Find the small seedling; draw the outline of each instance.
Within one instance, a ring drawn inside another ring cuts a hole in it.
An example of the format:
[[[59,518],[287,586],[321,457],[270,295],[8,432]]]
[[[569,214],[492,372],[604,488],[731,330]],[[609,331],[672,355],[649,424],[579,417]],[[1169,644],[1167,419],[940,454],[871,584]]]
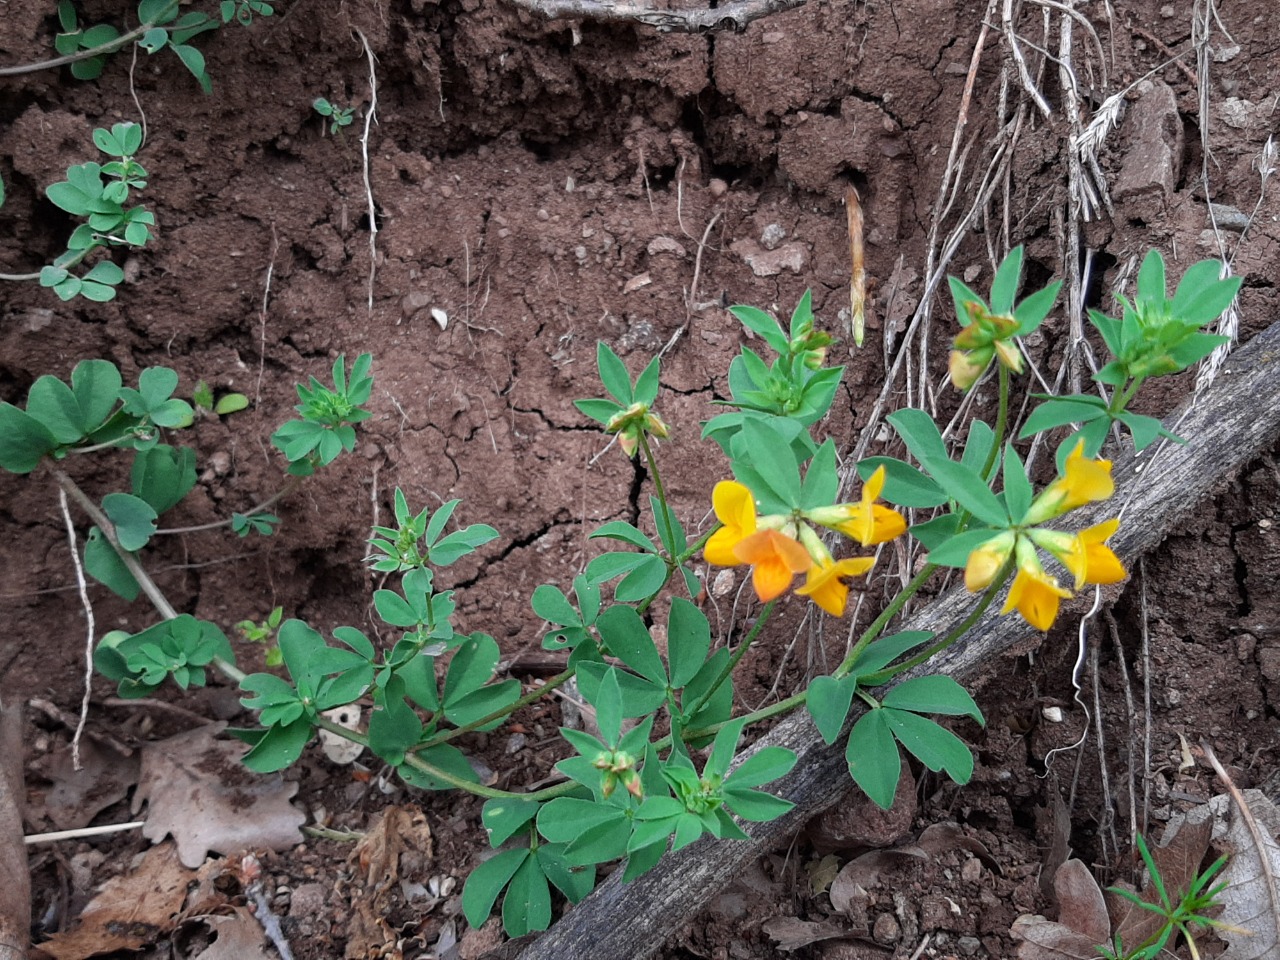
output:
[[[1209,883],[1227,862],[1227,855],[1220,857],[1193,879],[1184,892],[1169,891],[1142,835],[1136,834],[1135,843],[1149,873],[1151,884],[1159,899],[1158,904],[1145,900],[1132,891],[1116,887],[1107,888],[1113,893],[1124,898],[1140,908],[1156,914],[1161,920],[1161,926],[1136,949],[1127,949],[1122,945],[1120,935],[1116,934],[1113,942],[1099,948],[1100,955],[1111,960],[1153,960],[1162,955],[1170,939],[1180,933],[1193,959],[1198,960],[1200,955],[1194,939],[1196,928],[1226,926],[1207,914],[1218,906],[1217,899],[1228,883],[1223,882],[1207,890]]]
[[[257,623],[249,619],[238,622],[235,627],[245,640],[267,645],[265,664],[269,667],[280,666],[284,661],[278,644],[272,642],[282,620],[283,608],[277,605],[263,622]]]
[[[339,107],[321,96],[313,101],[313,107],[317,113],[329,120],[328,126],[330,134],[338,134],[341,130],[354,122],[354,107]]]
[[[249,405],[249,400],[243,393],[227,393],[215,398],[213,390],[203,379],[197,385],[192,395],[192,402],[196,409],[219,416],[224,416],[246,409]]]

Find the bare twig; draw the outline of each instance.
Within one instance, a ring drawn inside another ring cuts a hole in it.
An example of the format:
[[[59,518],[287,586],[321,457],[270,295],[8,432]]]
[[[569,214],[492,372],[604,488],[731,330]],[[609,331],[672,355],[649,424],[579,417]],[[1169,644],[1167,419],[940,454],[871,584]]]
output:
[[[146,825],[144,820],[124,823],[94,826],[29,835],[24,838],[25,845],[34,845],[44,843],[106,835],[138,829]]]
[[[1021,49],[1021,44],[1013,20],[1013,0],[1003,0],[1002,25],[1012,58],[1017,66],[1018,74],[1025,91],[1046,118],[1050,116],[1052,112],[1050,105],[1038,89],[1034,80],[1031,76]]]
[[[363,169],[363,178],[368,205],[369,227],[370,232],[369,239],[371,263],[368,284],[368,310],[372,313],[377,263],[376,238],[378,231],[376,207],[372,193],[370,173],[369,144],[371,126],[374,121],[378,101],[375,57],[363,32],[357,29],[356,33],[362,44],[367,57],[369,66],[370,104],[365,116],[364,131],[361,138]]]
[[[278,236],[274,220],[271,225],[272,245],[270,259],[265,278],[263,296],[259,319],[259,361],[258,372],[255,389],[255,409],[260,408],[261,398],[261,387],[264,374],[266,338],[266,329],[270,296],[275,263],[279,245]]]
[[[663,32],[702,33],[718,30],[743,31],[750,22],[783,11],[802,6],[806,0],[741,0],[721,6],[686,10],[659,10],[645,5],[630,3],[607,3],[594,0],[511,0],[515,5],[551,20],[572,19],[603,21],[624,21],[642,23]]]
[[[93,673],[93,647],[96,630],[94,612],[88,594],[84,573],[79,554],[74,523],[70,514],[66,491],[61,487],[59,491],[60,507],[65,525],[70,552],[74,567],[79,596],[86,618],[85,670],[80,713],[71,744],[72,750],[73,769],[78,772],[82,769],[80,754],[80,743],[87,720]]]
[[[50,701],[40,698],[33,698],[28,701],[29,706],[70,730],[76,730],[78,726],[76,717],[62,709]],[[107,747],[122,757],[133,756],[134,749],[106,731],[89,729],[84,732],[90,739]]]
[[[0,876],[6,879],[0,886],[0,960],[21,960],[26,957],[30,934],[30,891],[28,866],[22,831],[22,811],[24,795],[22,733],[22,715],[20,702],[11,698],[7,706],[0,701]]]

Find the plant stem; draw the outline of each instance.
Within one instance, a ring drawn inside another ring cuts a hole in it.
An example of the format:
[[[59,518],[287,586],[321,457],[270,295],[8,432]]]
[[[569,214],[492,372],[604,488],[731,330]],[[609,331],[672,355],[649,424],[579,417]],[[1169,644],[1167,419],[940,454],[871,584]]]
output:
[[[858,657],[869,643],[878,637],[888,623],[920,589],[937,568],[936,564],[926,564],[922,569],[867,628],[842,662],[832,675],[838,679],[848,674]]]
[[[160,21],[177,9],[180,0],[172,0],[158,14],[155,21],[147,22],[107,43],[72,54],[34,63],[0,68],[0,77],[21,75],[59,67],[95,57],[112,53],[143,36],[158,25]]]
[[[172,620],[180,616],[147,573],[135,555],[121,547],[113,524],[103,511],[81,489],[64,471],[57,467],[50,466],[50,470],[60,487],[81,506],[103,533],[121,561],[164,620]],[[230,679],[238,684],[246,674],[233,664],[221,658],[215,658],[212,664]]]
[[[454,739],[461,735],[478,729],[494,721],[507,717],[519,709],[535,702],[551,691],[567,682],[575,676],[576,670],[566,670],[550,678],[545,684],[535,688],[522,696],[507,707],[502,708],[460,727],[444,731],[435,735],[421,744],[414,747],[412,752],[417,752]]]
[[[1002,363],[997,363],[999,384],[997,419],[992,446],[988,454],[981,473],[984,482],[989,484],[993,478],[991,474],[999,457],[999,452],[1004,440],[1004,435],[1007,428],[1009,394],[1010,390],[1010,374],[1008,368]]]
[[[774,609],[777,600],[770,600],[765,605],[752,628],[711,685],[685,712],[686,716],[692,718],[703,708],[723,682],[728,678],[759,635]]]
[[[1008,579],[1014,564],[1014,558],[1012,553],[995,577],[978,604],[964,620],[950,631],[941,639],[910,659],[877,672],[874,676],[880,683],[927,661],[936,654],[947,648],[966,633],[984,614]]]
[[[668,550],[668,564],[674,564],[674,551],[675,547],[674,528],[669,506],[656,461],[644,430],[639,430],[639,439],[650,473],[653,478],[655,488],[661,508],[662,519],[665,530],[664,542]]]
[[[277,492],[265,500],[255,505],[241,514],[245,516],[252,516],[268,509],[300,486],[302,479],[294,477]],[[230,526],[234,522],[230,519],[183,527],[157,529],[153,535],[170,535],[190,533],[210,530]]]

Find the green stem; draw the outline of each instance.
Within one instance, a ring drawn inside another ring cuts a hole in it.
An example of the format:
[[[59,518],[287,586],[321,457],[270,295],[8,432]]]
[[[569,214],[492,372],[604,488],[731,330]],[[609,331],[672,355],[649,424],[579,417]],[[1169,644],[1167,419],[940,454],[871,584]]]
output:
[[[278,491],[270,497],[243,512],[243,516],[251,516],[265,511],[298,488],[301,484],[301,478],[294,477]],[[170,535],[190,533],[228,527],[234,522],[230,519],[183,527],[157,529],[154,535]]]
[[[926,564],[921,570],[868,627],[833,674],[836,679],[847,675],[859,656],[868,644],[878,637],[890,620],[899,613],[904,606],[919,590],[938,567],[934,564]]]
[[[532,704],[551,691],[567,682],[575,676],[576,671],[570,669],[562,672],[549,679],[546,683],[525,694],[508,706],[500,709],[460,727],[440,732],[421,744],[413,748],[413,752],[421,751],[452,740],[464,734],[478,729],[496,720],[503,719],[522,707]]]
[[[51,466],[50,470],[59,486],[85,511],[99,528],[126,568],[163,619],[168,620],[176,619],[179,615],[142,566],[136,555],[121,546],[111,521],[92,499],[88,497],[70,477],[60,468]],[[215,658],[212,664],[237,685],[247,675],[235,665],[221,658]]]
[[[115,52],[130,43],[141,38],[178,8],[179,0],[172,0],[157,16],[155,21],[149,21],[107,43],[72,54],[34,63],[0,68],[0,77],[21,75],[58,67]]]
[[[83,261],[91,251],[104,245],[100,243],[94,243],[80,251],[71,259],[62,264],[57,264],[63,269],[68,270],[76,266]],[[0,273],[0,281],[26,282],[40,279],[42,271],[32,273],[22,274],[8,274]],[[4,75],[1,70],[0,75]]]
[[[770,600],[765,605],[752,628],[711,685],[694,703],[691,707],[683,711],[687,717],[692,718],[701,710],[731,673],[749,649],[764,627],[775,607],[777,600]]]
[[[661,508],[662,519],[665,530],[664,544],[668,546],[668,565],[675,563],[673,558],[675,540],[674,535],[674,526],[669,506],[657,464],[645,432],[642,429],[639,433],[640,446],[644,453],[647,465],[654,482],[656,492]]]
[[[1141,387],[1144,382],[1145,378],[1136,376],[1127,386],[1113,394],[1112,399],[1108,406],[1108,412],[1113,418],[1123,412]]]
[[[999,456],[1000,448],[1004,441],[1004,436],[1007,426],[1010,386],[1010,374],[1008,368],[1002,363],[998,363],[998,378],[999,382],[997,419],[992,446],[988,454],[981,473],[984,482],[990,483],[992,479],[991,475]]]
[[[961,637],[983,616],[1007,581],[1014,564],[1012,553],[986,590],[979,603],[964,620],[950,631],[941,639],[910,659],[877,672],[875,676],[878,682],[883,682],[923,663],[952,644]]]

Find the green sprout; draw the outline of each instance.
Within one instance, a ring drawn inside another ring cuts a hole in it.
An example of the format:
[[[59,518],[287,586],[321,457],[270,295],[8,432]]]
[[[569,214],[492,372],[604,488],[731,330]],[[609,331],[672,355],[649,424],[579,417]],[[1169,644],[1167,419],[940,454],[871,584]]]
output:
[[[1142,835],[1136,834],[1135,843],[1150,875],[1151,884],[1159,899],[1158,903],[1151,902],[1126,889],[1110,886],[1109,891],[1124,898],[1140,908],[1156,914],[1162,921],[1161,926],[1135,950],[1125,949],[1118,933],[1113,942],[1098,948],[1100,955],[1111,960],[1154,960],[1162,954],[1171,938],[1180,933],[1193,959],[1200,960],[1194,938],[1195,928],[1208,926],[1221,928],[1227,926],[1206,914],[1217,905],[1217,898],[1227,885],[1225,881],[1206,889],[1213,878],[1228,861],[1227,855],[1220,857],[1193,879],[1186,890],[1172,897]]]
[[[334,104],[322,97],[313,100],[313,108],[318,113],[329,120],[329,133],[338,134],[341,130],[354,122],[354,107],[342,107]]]

